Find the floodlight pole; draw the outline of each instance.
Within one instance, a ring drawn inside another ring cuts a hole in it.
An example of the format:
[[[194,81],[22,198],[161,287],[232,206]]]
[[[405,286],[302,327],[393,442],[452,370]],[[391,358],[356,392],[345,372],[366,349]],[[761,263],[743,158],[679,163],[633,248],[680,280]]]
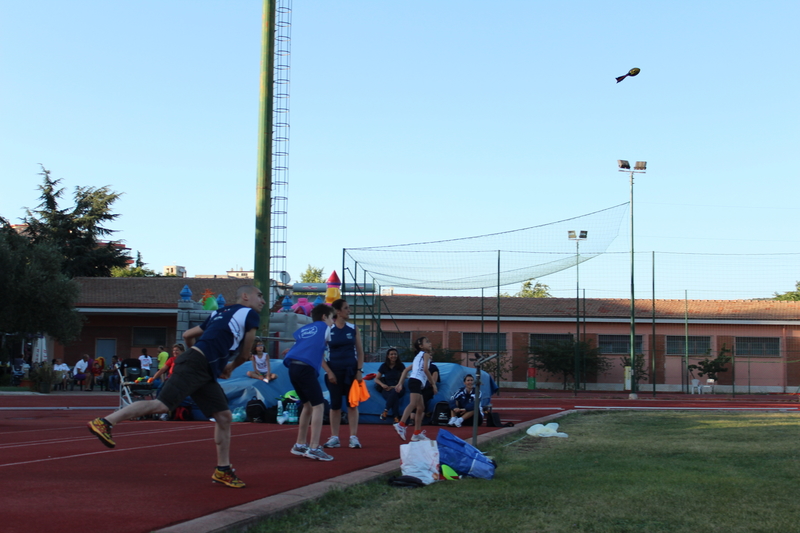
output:
[[[631,288],[630,303],[630,354],[631,376],[631,391],[630,398],[634,399],[638,398],[637,391],[637,382],[635,358],[635,301],[634,278],[635,269],[634,262],[634,201],[633,186],[635,173],[645,173],[646,169],[646,162],[642,161],[637,161],[633,170],[631,170],[628,160],[618,160],[619,172],[630,172],[630,241],[631,277],[630,284]]]
[[[574,346],[574,376],[575,380],[574,389],[574,396],[577,396],[579,388],[579,373],[580,361],[579,353],[580,327],[580,297],[579,268],[580,260],[579,247],[580,241],[586,239],[588,235],[588,231],[582,230],[578,233],[572,231],[568,231],[568,239],[576,241],[576,336]]]
[[[273,291],[270,276],[271,229],[272,215],[271,205],[272,199],[272,159],[274,91],[274,51],[276,4],[275,0],[264,0],[263,5],[262,38],[260,82],[260,99],[258,145],[254,265],[254,285],[260,289],[268,302],[262,310],[259,331],[262,336],[268,336]]]

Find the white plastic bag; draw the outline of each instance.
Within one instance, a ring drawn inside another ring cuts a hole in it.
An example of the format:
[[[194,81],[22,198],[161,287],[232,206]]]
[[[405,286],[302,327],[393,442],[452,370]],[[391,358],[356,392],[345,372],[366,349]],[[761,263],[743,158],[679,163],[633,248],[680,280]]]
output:
[[[559,437],[566,438],[569,436],[565,433],[558,432],[558,423],[550,423],[545,426],[541,424],[536,424],[528,428],[527,433],[528,435],[538,437]]]
[[[437,442],[432,440],[426,440],[422,441],[410,442],[400,446],[401,471],[403,475],[413,476],[419,479],[426,485],[439,480],[439,452]]]

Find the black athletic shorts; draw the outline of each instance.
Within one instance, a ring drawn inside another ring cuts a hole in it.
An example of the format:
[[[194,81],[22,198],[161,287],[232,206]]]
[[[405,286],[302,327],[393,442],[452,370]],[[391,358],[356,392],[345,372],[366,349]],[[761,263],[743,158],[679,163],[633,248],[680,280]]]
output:
[[[409,378],[408,383],[408,388],[410,393],[414,393],[421,394],[423,388],[421,380],[414,378]]]
[[[330,408],[333,410],[341,410],[343,403],[343,397],[349,397],[349,394],[355,372],[351,369],[332,369],[338,383],[333,384],[329,381],[327,375],[325,377],[325,383],[330,394]]]
[[[290,381],[302,404],[309,402],[313,406],[323,404],[324,400],[322,389],[314,368],[309,365],[293,361],[288,370]]]
[[[215,413],[229,410],[226,395],[213,374],[206,358],[200,351],[191,348],[176,358],[171,377],[164,384],[159,394],[158,399],[167,406],[170,411],[174,410],[187,396],[191,397],[206,417],[213,417]]]

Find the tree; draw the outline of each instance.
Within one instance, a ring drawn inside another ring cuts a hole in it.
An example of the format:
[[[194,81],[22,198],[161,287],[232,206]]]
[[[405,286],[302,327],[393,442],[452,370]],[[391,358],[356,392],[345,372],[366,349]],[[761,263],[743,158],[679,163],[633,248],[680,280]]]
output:
[[[82,326],[82,317],[75,309],[80,290],[78,284],[67,277],[62,271],[61,261],[53,259],[59,257],[58,249],[50,243],[34,242],[16,232],[6,220],[0,217],[0,292],[4,301],[0,308],[0,332],[19,335],[46,333],[64,345],[78,337]]]
[[[574,383],[575,367],[575,343],[572,339],[565,341],[544,341],[530,347],[529,365],[557,376],[562,376],[565,391],[570,377]],[[593,347],[591,342],[577,342],[579,365],[579,371],[588,376],[593,376],[606,371],[611,367],[611,363],[600,354],[599,348]]]
[[[635,373],[635,378],[637,383],[644,381],[649,381],[649,377],[647,369],[645,367],[645,362],[643,354],[637,354],[635,360],[636,364]],[[631,366],[630,363],[630,355],[620,358],[620,366],[623,368]]]
[[[515,297],[534,298],[547,298],[552,297],[549,292],[549,286],[533,279],[530,279],[523,283],[522,286],[521,291],[516,294]]]
[[[532,298],[548,298],[553,296],[549,292],[549,286],[538,281],[533,278],[523,282],[520,292],[516,293],[513,297]],[[509,293],[501,293],[500,297],[509,297]]]
[[[719,373],[727,371],[726,364],[730,362],[731,358],[730,354],[731,350],[726,348],[724,343],[715,359],[709,359],[708,355],[710,351],[707,353],[707,357],[695,364],[688,365],[688,370],[693,374],[694,370],[698,370],[699,377],[700,376],[708,375],[708,378],[717,381]]]
[[[776,292],[774,295],[774,300],[789,301],[800,301],[800,280],[796,284],[796,291],[789,291],[785,293],[780,294]]]
[[[108,277],[113,267],[125,267],[130,259],[124,248],[115,242],[105,242],[101,240],[112,235],[116,231],[106,228],[105,224],[114,221],[119,215],[111,211],[112,204],[122,196],[106,187],[76,187],[74,194],[75,205],[70,209],[59,208],[59,200],[63,197],[64,189],[59,187],[61,180],[53,180],[49,171],[42,166],[43,184],[39,186],[41,203],[35,210],[26,209],[26,217],[22,220],[27,226],[25,234],[33,244],[47,243],[51,245],[58,256],[64,260],[60,262],[62,272],[71,278],[80,276],[93,277]]]
[[[140,252],[137,252],[137,256],[135,266],[131,267],[113,267],[110,273],[111,277],[161,277],[161,275],[154,271],[145,267],[146,263],[143,262]]]
[[[307,269],[300,275],[300,281],[303,283],[325,283],[326,281],[324,278],[324,269],[315,267],[308,265]]]

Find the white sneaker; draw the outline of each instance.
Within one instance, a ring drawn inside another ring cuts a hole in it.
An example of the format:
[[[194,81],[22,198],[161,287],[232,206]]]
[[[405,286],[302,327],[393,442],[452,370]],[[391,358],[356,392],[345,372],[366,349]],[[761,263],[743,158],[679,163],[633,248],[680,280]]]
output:
[[[358,449],[362,448],[362,447],[357,436],[353,435],[354,436],[350,436],[349,443],[349,447]]]
[[[461,428],[463,422],[463,418],[460,417],[455,420],[455,427]]]
[[[430,439],[426,436],[426,432],[424,429],[421,433],[413,435],[411,438],[412,443],[413,442],[424,441],[429,441]]]
[[[325,448],[339,448],[340,446],[340,441],[338,436],[331,436],[328,440],[323,446]]]
[[[406,426],[402,426],[398,423],[394,423],[393,426],[395,430],[400,437],[403,441],[407,440],[406,437]]]
[[[326,453],[322,448],[318,448],[314,449],[309,448],[302,456],[316,460],[325,461],[332,461],[334,458]]]
[[[294,444],[290,452],[295,455],[302,456],[303,456],[307,453],[309,449],[308,445],[304,444]]]
[[[456,418],[457,417],[451,417],[447,425],[450,426],[455,426]]]

